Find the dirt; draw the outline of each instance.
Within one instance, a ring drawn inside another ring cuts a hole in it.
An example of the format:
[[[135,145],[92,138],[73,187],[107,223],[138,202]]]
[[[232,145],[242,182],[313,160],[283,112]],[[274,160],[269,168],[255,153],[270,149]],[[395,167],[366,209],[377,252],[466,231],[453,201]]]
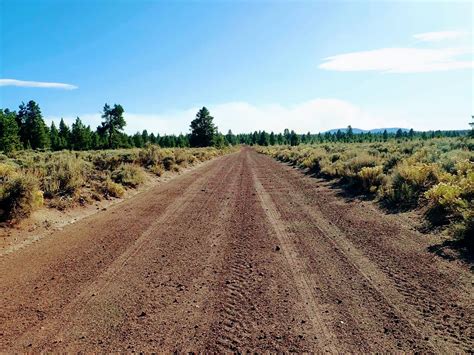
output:
[[[0,257],[0,294],[0,351],[207,351],[211,352],[246,351],[384,352],[413,351],[448,353],[473,351],[472,276],[467,266],[457,261],[448,261],[427,251],[432,237],[418,233],[405,219],[382,213],[370,202],[345,199],[337,189],[245,147],[241,152],[222,157],[97,214],[89,216],[23,248]]]
[[[111,206],[122,202],[140,193],[144,193],[156,186],[166,182],[203,164],[208,164],[204,162],[183,168],[182,166],[179,171],[165,171],[160,177],[150,173],[146,174],[145,183],[136,188],[126,190],[124,196],[119,198],[111,197],[110,196],[99,201],[92,201],[92,203],[76,204],[64,209],[59,209],[45,205],[41,208],[34,211],[30,218],[22,220],[18,223],[12,224],[5,222],[0,223],[0,256],[5,255],[25,247],[57,231],[62,229],[66,226],[77,222],[88,216],[99,213],[106,210]]]

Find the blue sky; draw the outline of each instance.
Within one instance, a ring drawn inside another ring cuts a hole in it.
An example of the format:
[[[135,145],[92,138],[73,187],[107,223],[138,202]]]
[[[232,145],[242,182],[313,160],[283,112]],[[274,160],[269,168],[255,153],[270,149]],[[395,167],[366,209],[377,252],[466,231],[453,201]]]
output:
[[[302,132],[348,126],[370,128],[399,126],[420,129],[465,129],[473,110],[473,6],[470,2],[384,1],[217,1],[51,1],[1,0],[0,67],[0,107],[16,109],[19,103],[32,99],[39,103],[47,121],[64,118],[70,122],[78,116],[95,128],[100,121],[100,111],[105,102],[122,104],[126,110],[127,131],[131,133],[143,129],[163,133],[187,132],[197,108],[207,105],[221,131],[245,132],[262,129],[279,131],[286,127]]]

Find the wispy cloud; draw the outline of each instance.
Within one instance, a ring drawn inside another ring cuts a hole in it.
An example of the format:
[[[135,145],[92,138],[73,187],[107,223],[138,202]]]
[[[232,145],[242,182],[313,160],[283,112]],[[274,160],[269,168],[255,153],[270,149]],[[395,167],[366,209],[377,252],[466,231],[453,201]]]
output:
[[[42,88],[50,88],[68,90],[73,90],[78,88],[77,86],[69,84],[63,83],[49,82],[27,81],[12,79],[0,79],[0,86],[14,86],[19,87]]]
[[[332,56],[323,59],[324,62],[319,65],[319,68],[326,70],[343,71],[376,71],[392,73],[404,73],[425,72],[442,71],[471,68],[474,68],[474,63],[472,59],[473,50],[471,45],[462,46],[459,42],[455,47],[430,48],[410,47],[389,47],[378,49],[345,53]],[[443,31],[439,32],[431,32],[413,35],[422,42],[434,42],[444,40],[452,40],[463,37],[470,34],[468,32],[460,31]]]
[[[417,34],[416,33],[413,37],[421,41],[432,42],[434,42],[446,40],[452,40],[462,38],[470,35],[470,33],[466,31],[440,31],[436,32],[429,32]]]
[[[379,71],[393,73],[405,73],[422,72],[441,71],[470,68],[474,67],[474,61],[458,59],[462,55],[472,53],[472,50],[467,48],[448,48],[436,49],[414,48],[384,48],[380,49],[342,54],[325,58],[325,62],[319,65],[319,68],[327,70],[344,71]]]

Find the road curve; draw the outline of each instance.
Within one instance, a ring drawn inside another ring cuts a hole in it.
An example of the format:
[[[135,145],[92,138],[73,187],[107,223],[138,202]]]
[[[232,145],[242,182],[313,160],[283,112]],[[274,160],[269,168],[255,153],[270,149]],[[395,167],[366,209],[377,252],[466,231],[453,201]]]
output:
[[[260,351],[371,352],[378,351],[469,352],[474,349],[472,334],[473,315],[471,274],[462,264],[452,263],[426,252],[426,240],[395,216],[383,214],[369,203],[345,199],[323,182],[305,175],[249,148],[243,148],[240,152],[218,158],[149,191],[67,227],[25,248],[0,258],[0,351],[7,351]]]

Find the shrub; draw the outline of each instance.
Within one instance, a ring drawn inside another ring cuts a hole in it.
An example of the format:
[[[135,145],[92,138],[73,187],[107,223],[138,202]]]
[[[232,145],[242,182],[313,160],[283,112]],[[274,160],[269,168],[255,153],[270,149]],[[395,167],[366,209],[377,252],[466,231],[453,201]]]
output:
[[[366,192],[375,193],[379,188],[381,186],[386,182],[386,177],[383,171],[383,166],[379,166],[372,167],[363,167],[357,175],[361,184],[362,189]]]
[[[165,171],[165,170],[162,164],[161,163],[154,165],[149,168],[150,172],[158,176],[162,176]]]
[[[435,164],[431,164],[419,163],[411,165],[405,162],[398,165],[391,177],[391,185],[388,189],[388,194],[385,196],[394,202],[397,202],[406,205],[411,205],[416,204],[420,195],[439,181],[439,167]]]
[[[28,217],[34,209],[43,204],[43,197],[42,193],[38,188],[38,182],[34,177],[29,174],[24,174],[20,172],[16,172],[10,167],[0,163],[0,219],[5,220],[17,220],[23,218]]]
[[[40,177],[42,182],[42,187],[46,196],[50,198],[57,196],[74,196],[84,183],[87,169],[86,162],[70,154],[64,155],[64,154],[53,157],[43,165],[39,165],[34,170],[36,175]]]
[[[433,225],[449,224],[448,231],[456,235],[465,237],[473,234],[474,204],[474,140],[465,138],[444,138],[440,139],[367,143],[328,143],[293,147],[283,146],[261,147],[257,149],[262,153],[270,155],[281,161],[297,165],[328,179],[342,179],[350,183],[350,187],[365,193],[377,193],[379,198],[398,207],[409,208],[421,207],[426,211],[425,215]],[[469,238],[471,245],[474,238]]]
[[[119,183],[125,186],[132,187],[136,187],[141,184],[145,181],[145,175],[142,169],[136,165],[128,164],[121,164],[119,168],[112,172],[112,179],[117,183]]]
[[[120,184],[116,183],[109,178],[107,178],[103,184],[102,187],[102,191],[105,196],[120,197],[124,195],[125,191],[124,187]]]

